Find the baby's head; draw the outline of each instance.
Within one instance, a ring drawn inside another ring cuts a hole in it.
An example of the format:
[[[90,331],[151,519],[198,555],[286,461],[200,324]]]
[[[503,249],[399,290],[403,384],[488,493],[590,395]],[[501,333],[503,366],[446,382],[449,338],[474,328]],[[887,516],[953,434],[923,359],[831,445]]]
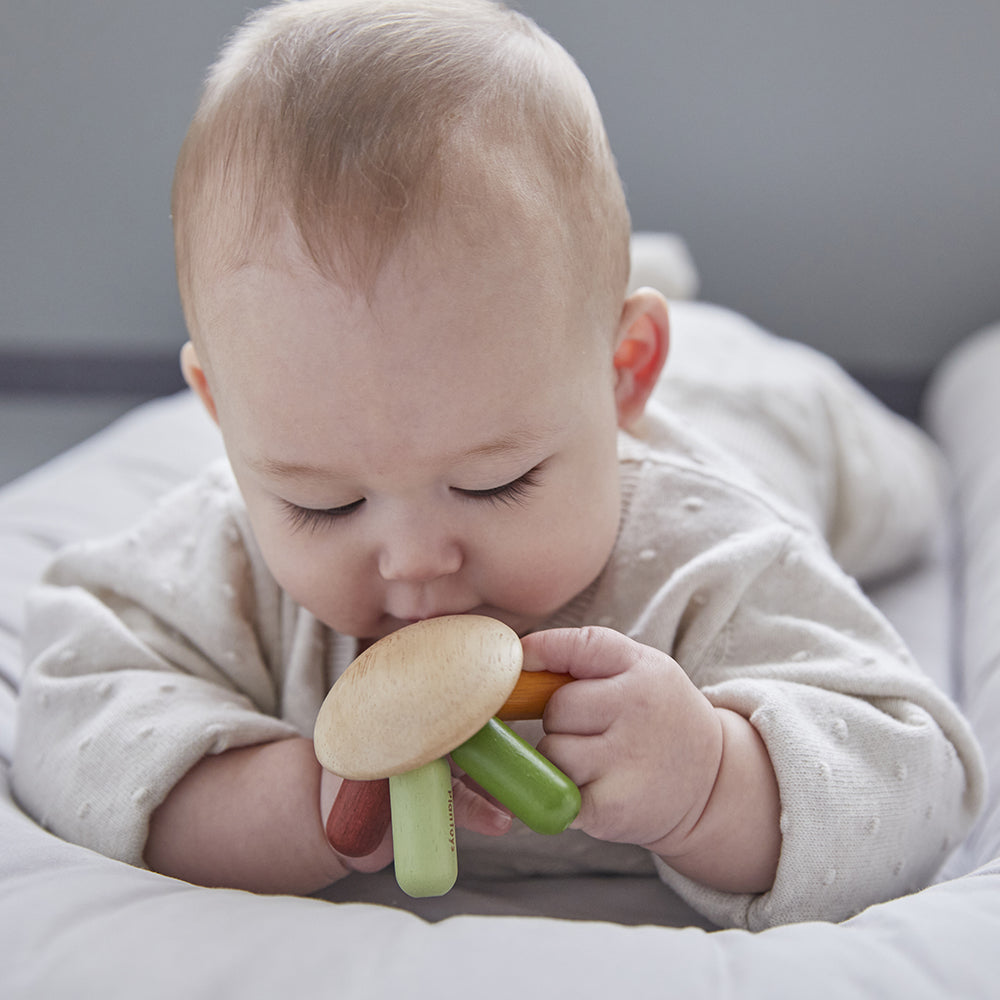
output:
[[[666,313],[661,299],[648,292],[626,299],[629,223],[623,192],[592,92],[568,55],[528,20],[488,0],[302,0],[271,6],[249,20],[231,40],[212,72],[177,164],[173,203],[179,283],[192,340],[183,353],[185,374],[218,420],[264,559],[290,594],[338,631],[369,638],[430,615],[471,611],[492,614],[525,632],[585,589],[604,565],[616,535],[620,509],[615,452],[616,427],[639,415],[666,351]]]
[[[526,18],[487,0],[427,0],[410,4],[390,0],[305,0],[266,7],[240,28],[214,66],[177,165],[173,210],[181,293],[195,336],[200,332],[197,310],[199,279],[273,254],[273,241],[287,226],[309,262],[321,273],[353,291],[369,293],[385,261],[406,241],[428,248],[449,244],[461,254],[502,239],[511,252],[543,235],[576,296],[604,311],[608,324],[616,322],[628,274],[629,221],[623,192],[596,103],[583,75],[565,51]]]

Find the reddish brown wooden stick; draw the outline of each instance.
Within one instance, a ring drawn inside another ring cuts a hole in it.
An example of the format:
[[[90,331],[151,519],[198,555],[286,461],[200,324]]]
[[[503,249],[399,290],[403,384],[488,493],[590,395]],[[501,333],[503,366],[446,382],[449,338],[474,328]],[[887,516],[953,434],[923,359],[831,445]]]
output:
[[[382,842],[390,823],[389,782],[386,778],[372,781],[344,780],[339,791],[327,820],[326,830],[327,838],[336,851],[348,857],[364,857],[373,852]]]

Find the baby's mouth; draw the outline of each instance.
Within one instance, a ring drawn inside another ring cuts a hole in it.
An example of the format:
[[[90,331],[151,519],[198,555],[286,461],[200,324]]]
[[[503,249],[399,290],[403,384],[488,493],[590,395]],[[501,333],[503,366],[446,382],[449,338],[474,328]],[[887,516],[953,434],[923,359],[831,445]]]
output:
[[[459,610],[442,610],[423,615],[401,618],[391,615],[386,615],[384,619],[387,625],[384,634],[396,631],[401,628],[434,618],[462,615],[482,615],[487,617],[498,618],[499,616],[494,609],[488,609],[480,607],[474,607],[469,609]]]

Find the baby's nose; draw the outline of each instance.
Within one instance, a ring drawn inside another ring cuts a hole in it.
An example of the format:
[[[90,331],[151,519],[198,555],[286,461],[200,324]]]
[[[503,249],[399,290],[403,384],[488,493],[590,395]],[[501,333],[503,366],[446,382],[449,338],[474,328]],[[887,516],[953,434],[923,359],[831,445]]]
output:
[[[456,541],[447,536],[437,535],[432,531],[417,531],[401,537],[395,537],[383,545],[379,553],[378,568],[381,576],[386,582],[409,583],[425,583],[458,572],[463,562],[461,547]]]

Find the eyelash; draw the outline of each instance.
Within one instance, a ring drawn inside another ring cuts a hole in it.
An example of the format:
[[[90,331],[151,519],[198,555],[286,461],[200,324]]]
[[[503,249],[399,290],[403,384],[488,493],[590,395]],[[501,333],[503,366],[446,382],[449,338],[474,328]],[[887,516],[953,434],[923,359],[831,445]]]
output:
[[[509,506],[523,506],[539,483],[540,466],[536,466],[515,480],[497,487],[483,490],[454,489],[463,498],[475,501],[485,501],[494,507]],[[281,501],[287,519],[293,531],[315,531],[332,523],[350,516],[364,504],[366,500],[362,498],[352,503],[337,508],[319,509],[302,507],[287,501]]]
[[[304,530],[310,532],[317,530],[335,521],[347,517],[363,505],[363,498],[350,504],[335,508],[325,509],[318,509],[302,507],[287,501],[281,501],[287,519],[293,532]]]
[[[484,500],[495,506],[523,506],[533,491],[539,484],[539,473],[542,466],[537,466],[510,482],[494,488],[483,490],[456,490],[461,496],[474,500]]]

